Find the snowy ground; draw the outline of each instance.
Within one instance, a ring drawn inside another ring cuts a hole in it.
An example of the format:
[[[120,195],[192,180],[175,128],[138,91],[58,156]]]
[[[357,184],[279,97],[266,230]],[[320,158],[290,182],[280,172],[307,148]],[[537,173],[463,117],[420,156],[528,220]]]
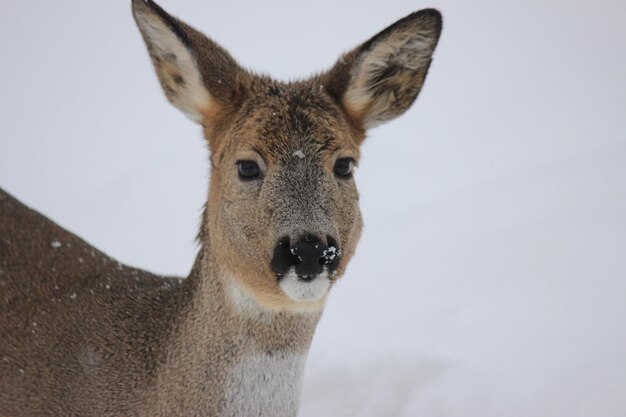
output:
[[[227,47],[243,64],[287,80],[328,67],[342,51],[356,45],[386,25],[420,7],[437,6],[445,16],[444,32],[427,83],[416,105],[402,118],[373,132],[365,145],[358,175],[366,230],[346,277],[334,291],[312,347],[305,382],[301,417],[395,416],[488,417],[622,417],[626,415],[626,85],[626,3],[620,0],[584,1],[419,1],[287,2],[163,0],[163,6],[203,30]],[[194,237],[206,189],[208,157],[198,129],[165,102],[130,14],[129,1],[4,2],[0,2],[0,185],[121,261],[157,272],[187,274],[195,254]]]

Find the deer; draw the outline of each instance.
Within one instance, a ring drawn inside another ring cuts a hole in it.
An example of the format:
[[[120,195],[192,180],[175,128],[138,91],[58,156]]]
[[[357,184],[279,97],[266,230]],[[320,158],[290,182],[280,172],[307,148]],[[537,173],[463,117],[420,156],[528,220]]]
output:
[[[132,0],[132,12],[167,100],[190,119],[200,125],[210,152],[210,185],[198,235],[199,251],[188,278],[161,276],[121,264],[0,189],[0,415],[5,417],[52,416],[122,416],[153,417],[178,416],[283,417],[297,415],[306,357],[330,290],[343,275],[356,247],[363,225],[354,173],[367,130],[407,112],[423,86],[443,26],[440,12],[428,8],[408,15],[340,57],[333,68],[304,80],[285,82],[242,68],[226,50],[197,30],[167,13],[152,0]]]

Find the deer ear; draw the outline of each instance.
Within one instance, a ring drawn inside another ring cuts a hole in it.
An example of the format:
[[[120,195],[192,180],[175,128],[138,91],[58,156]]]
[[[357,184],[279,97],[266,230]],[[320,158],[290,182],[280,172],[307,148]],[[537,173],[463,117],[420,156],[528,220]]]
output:
[[[404,113],[414,102],[423,84],[431,62],[433,53],[438,41],[442,26],[441,14],[433,9],[426,9],[414,13],[393,24],[360,46],[342,56],[335,66],[323,76],[328,91],[340,102],[352,119],[364,128],[370,128]]]
[[[242,91],[242,82],[246,74],[226,51],[201,33],[168,14],[155,3],[150,0],[132,0],[133,15],[145,42],[160,82],[169,101],[193,121],[204,124],[222,110],[225,106],[235,104]]]

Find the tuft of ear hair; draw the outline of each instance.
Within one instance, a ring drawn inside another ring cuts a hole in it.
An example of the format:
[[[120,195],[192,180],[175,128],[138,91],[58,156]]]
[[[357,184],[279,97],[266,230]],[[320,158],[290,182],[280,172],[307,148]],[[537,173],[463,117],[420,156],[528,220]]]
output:
[[[172,16],[151,0],[132,0],[133,15],[147,47],[158,77],[166,96],[170,102],[192,120],[204,124],[209,123],[217,114],[242,101],[242,96],[248,75],[224,49],[198,31]]]
[[[402,114],[412,105],[421,89],[428,71],[442,28],[441,14],[435,9],[425,9],[409,15],[383,30],[366,42],[342,56],[332,69],[322,76],[327,90],[344,108],[350,117],[360,126],[367,129],[394,118]]]

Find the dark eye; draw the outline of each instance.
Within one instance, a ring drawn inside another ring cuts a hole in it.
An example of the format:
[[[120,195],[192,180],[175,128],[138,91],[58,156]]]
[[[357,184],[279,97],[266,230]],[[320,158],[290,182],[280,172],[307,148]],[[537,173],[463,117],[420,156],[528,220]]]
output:
[[[261,173],[260,168],[256,161],[248,160],[242,160],[237,162],[239,178],[243,180],[252,180],[260,177]]]
[[[352,175],[353,158],[340,158],[335,162],[334,171],[336,175],[342,178],[350,178]]]

